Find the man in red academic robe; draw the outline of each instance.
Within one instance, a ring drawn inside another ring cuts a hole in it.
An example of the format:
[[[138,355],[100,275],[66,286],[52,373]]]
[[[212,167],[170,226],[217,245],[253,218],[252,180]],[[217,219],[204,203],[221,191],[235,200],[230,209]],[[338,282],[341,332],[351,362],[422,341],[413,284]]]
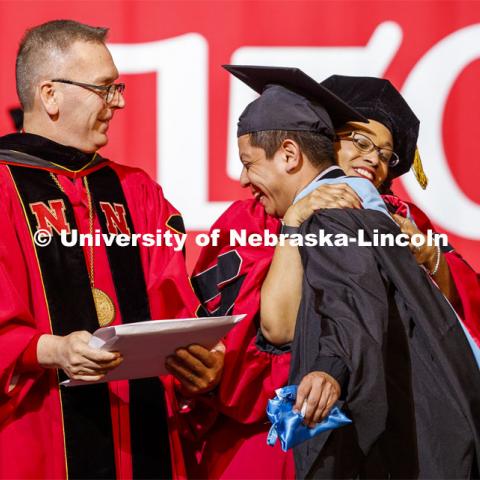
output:
[[[96,350],[87,346],[93,330],[105,325],[193,315],[197,304],[187,278],[182,251],[167,246],[145,246],[65,245],[60,233],[72,241],[74,234],[137,234],[180,233],[183,229],[182,218],[164,197],[161,188],[142,171],[115,164],[99,156],[96,151],[107,143],[107,129],[115,111],[124,107],[123,84],[114,83],[119,75],[105,43],[107,29],[90,27],[71,21],[53,21],[30,30],[22,41],[17,60],[17,88],[24,111],[24,133],[0,137],[0,198],[4,213],[0,218],[0,334],[2,349],[0,364],[0,478],[183,478],[185,473],[175,418],[172,377],[110,382],[71,388],[60,387],[58,382],[69,377],[87,382],[98,380],[122,361],[121,354]],[[189,381],[183,387],[188,391],[208,391],[219,379],[223,355],[197,345],[181,351]],[[195,372],[189,368],[192,358],[197,362]]]

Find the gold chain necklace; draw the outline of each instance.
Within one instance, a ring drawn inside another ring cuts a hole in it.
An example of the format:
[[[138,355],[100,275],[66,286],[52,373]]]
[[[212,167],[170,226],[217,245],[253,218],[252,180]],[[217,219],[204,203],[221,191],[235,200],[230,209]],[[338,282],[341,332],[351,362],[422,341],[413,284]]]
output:
[[[76,174],[86,169],[96,160],[97,154],[98,153],[95,153],[92,158],[89,162],[79,169],[75,170],[70,169],[62,165],[57,164],[53,162],[49,162],[53,165],[60,169]]]
[[[93,204],[88,182],[86,175],[83,179],[88,201],[89,219],[89,230],[91,238],[89,261],[89,272],[88,272],[92,294],[93,297],[99,324],[102,327],[108,326],[115,319],[115,307],[113,302],[107,293],[95,287],[94,262],[94,223]],[[51,177],[59,189],[66,195],[65,191],[55,174],[49,172]]]

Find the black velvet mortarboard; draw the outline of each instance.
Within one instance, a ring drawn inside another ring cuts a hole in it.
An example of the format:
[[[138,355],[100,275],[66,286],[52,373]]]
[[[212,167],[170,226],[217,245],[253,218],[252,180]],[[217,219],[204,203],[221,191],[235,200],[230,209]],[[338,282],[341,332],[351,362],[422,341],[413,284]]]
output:
[[[392,135],[394,144],[393,148],[400,158],[399,164],[389,169],[394,177],[400,176],[409,170],[414,160],[419,129],[419,121],[403,97],[388,80],[377,78],[333,75],[320,83],[368,118],[379,122],[389,129]]]
[[[261,95],[246,107],[238,121],[238,136],[259,131],[281,130],[290,131],[305,131],[319,133],[334,138],[334,126],[339,126],[349,121],[367,121],[364,117],[346,103],[306,74],[298,68],[232,65],[224,65],[225,69]]]

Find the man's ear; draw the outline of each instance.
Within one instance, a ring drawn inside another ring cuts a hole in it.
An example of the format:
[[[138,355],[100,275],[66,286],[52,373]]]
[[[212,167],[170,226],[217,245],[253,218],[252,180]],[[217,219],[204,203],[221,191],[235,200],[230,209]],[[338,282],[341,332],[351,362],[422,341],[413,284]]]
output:
[[[58,115],[59,109],[57,98],[58,93],[55,88],[54,83],[46,81],[40,84],[39,89],[39,94],[40,104],[50,117],[55,117]]]
[[[286,169],[287,173],[293,173],[298,170],[301,166],[302,162],[302,155],[301,150],[299,146],[296,142],[288,138],[283,141],[281,146],[283,154],[285,159]]]

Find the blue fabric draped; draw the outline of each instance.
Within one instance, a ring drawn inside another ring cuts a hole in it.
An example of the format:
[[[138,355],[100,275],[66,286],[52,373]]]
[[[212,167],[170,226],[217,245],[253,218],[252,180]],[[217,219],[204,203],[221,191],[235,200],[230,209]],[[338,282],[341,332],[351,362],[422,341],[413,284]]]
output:
[[[312,428],[307,427],[303,422],[303,416],[301,412],[294,412],[293,407],[295,403],[297,389],[297,385],[290,385],[276,390],[276,397],[268,401],[267,410],[267,415],[272,424],[267,439],[267,444],[273,446],[279,438],[280,439],[282,450],[285,451],[325,431],[339,428],[352,422],[337,406],[333,407],[328,416],[321,422]]]

